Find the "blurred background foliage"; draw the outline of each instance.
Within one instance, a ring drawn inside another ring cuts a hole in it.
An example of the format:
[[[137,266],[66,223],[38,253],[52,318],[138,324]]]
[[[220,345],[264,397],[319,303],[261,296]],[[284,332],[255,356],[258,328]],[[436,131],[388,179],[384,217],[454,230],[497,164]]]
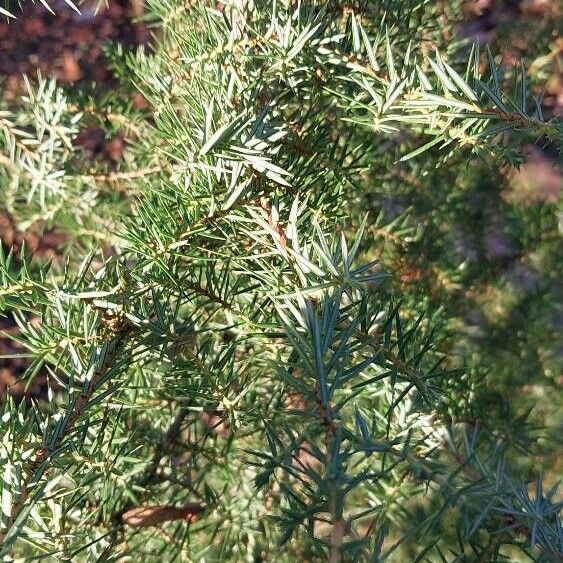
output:
[[[381,159],[374,165],[359,205],[379,218],[372,228],[369,244],[374,257],[380,257],[400,288],[405,308],[414,314],[426,310],[436,311],[435,317],[444,325],[444,350],[455,351],[454,365],[462,363],[478,371],[487,365],[487,374],[469,410],[474,421],[501,420],[530,413],[521,429],[507,428],[507,433],[536,427],[537,444],[525,444],[538,455],[512,460],[517,464],[536,463],[522,469],[546,471],[552,483],[561,475],[561,439],[563,429],[561,384],[563,371],[563,259],[561,203],[561,156],[551,144],[529,145],[518,171],[510,170],[489,155],[468,159],[469,149],[445,158],[438,171],[434,164],[444,153],[434,148],[419,157],[391,166],[409,147],[416,148],[417,139],[394,138],[381,148]],[[528,79],[534,94],[542,99],[546,115],[559,117],[563,109],[563,39],[559,36],[561,5],[550,1],[504,2],[491,0],[461,3],[437,2],[446,35],[440,39],[453,58],[465,52],[464,39],[489,44],[507,80],[516,73],[521,60],[529,71]],[[446,32],[452,27],[457,31],[457,38]],[[429,49],[441,41],[434,37]]]

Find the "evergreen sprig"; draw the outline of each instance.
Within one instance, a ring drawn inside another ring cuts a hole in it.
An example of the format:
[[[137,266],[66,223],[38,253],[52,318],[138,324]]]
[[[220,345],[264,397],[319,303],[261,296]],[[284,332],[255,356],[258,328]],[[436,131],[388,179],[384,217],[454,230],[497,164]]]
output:
[[[161,26],[152,50],[126,53],[118,46],[109,54],[122,81],[142,94],[151,108],[150,116],[124,108],[120,119],[110,107],[86,110],[80,95],[72,104],[54,84],[40,79],[17,109],[1,110],[3,200],[23,228],[38,224],[62,225],[84,257],[69,252],[65,266],[40,267],[27,257],[1,254],[0,306],[19,324],[18,341],[29,359],[26,380],[46,374],[47,397],[28,402],[8,399],[2,404],[2,557],[102,561],[155,558],[214,561],[319,559],[332,561],[490,561],[522,557],[546,561],[562,556],[563,541],[556,487],[545,490],[540,477],[532,494],[513,456],[530,443],[526,415],[509,420],[523,431],[506,433],[498,420],[481,416],[485,365],[460,369],[440,312],[389,288],[388,275],[372,250],[374,236],[404,253],[410,244],[426,244],[432,225],[414,225],[408,213],[392,218],[366,216],[363,198],[379,165],[381,182],[416,165],[420,153],[431,161],[420,176],[447,174],[470,156],[465,147],[508,165],[517,162],[523,141],[561,143],[561,124],[543,117],[539,102],[530,95],[524,70],[516,78],[517,95],[509,94],[497,63],[487,54],[488,74],[481,73],[481,51],[453,50],[433,22],[434,7],[425,2],[235,2],[231,5],[150,0],[151,17]],[[109,114],[127,126],[132,142],[121,170],[87,170],[72,142],[83,119],[109,121]],[[421,25],[440,48],[430,57],[420,39]],[[463,268],[453,268],[446,288],[459,287]],[[97,250],[100,237],[112,247]]]

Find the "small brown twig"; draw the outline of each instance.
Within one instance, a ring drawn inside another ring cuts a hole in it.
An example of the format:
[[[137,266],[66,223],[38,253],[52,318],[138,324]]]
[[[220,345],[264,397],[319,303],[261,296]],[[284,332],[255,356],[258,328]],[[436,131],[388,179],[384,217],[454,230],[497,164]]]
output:
[[[123,523],[132,527],[140,528],[145,527],[152,527],[165,522],[183,520],[189,523],[193,523],[199,519],[199,515],[204,509],[202,505],[198,503],[191,503],[183,507],[165,506],[152,506],[136,507],[129,510],[122,515],[122,519]]]

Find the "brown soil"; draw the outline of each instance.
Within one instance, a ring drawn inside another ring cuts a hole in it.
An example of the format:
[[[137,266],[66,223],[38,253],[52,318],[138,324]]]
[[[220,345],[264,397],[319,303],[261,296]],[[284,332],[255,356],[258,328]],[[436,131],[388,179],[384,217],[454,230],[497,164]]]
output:
[[[5,99],[13,99],[21,90],[23,73],[32,76],[39,72],[44,76],[54,77],[62,83],[87,83],[96,82],[97,87],[111,86],[114,80],[102,48],[110,41],[119,42],[126,45],[145,43],[149,40],[148,27],[133,21],[142,13],[138,3],[125,0],[112,0],[107,8],[102,7],[96,12],[96,1],[88,0],[80,6],[81,15],[75,12],[60,0],[54,2],[50,0],[55,14],[50,13],[41,3],[25,3],[23,11],[12,10],[18,19],[8,21],[0,19],[0,74],[8,78],[3,94]]]
[[[147,26],[136,21],[142,14],[142,5],[136,0],[111,0],[107,8],[101,3],[100,10],[96,12],[96,1],[88,0],[80,5],[80,15],[67,6],[62,0],[48,0],[55,14],[50,13],[41,3],[25,3],[21,12],[17,5],[8,7],[18,18],[14,20],[0,19],[0,77],[3,85],[1,97],[9,104],[24,92],[23,75],[34,76],[39,72],[43,76],[56,78],[61,83],[87,85],[95,82],[97,91],[111,88],[116,84],[103,50],[104,45],[111,41],[129,45],[147,43],[150,36]],[[45,397],[46,375],[40,372],[29,385],[20,379],[29,364],[23,347],[14,340],[20,331],[12,316],[8,314],[0,318],[0,401],[4,400],[8,393],[18,400],[31,397],[40,398]],[[30,231],[24,233],[18,230],[14,221],[6,210],[0,208],[0,242],[6,251],[13,249],[16,261],[22,245],[35,257],[43,260],[57,259],[66,237],[58,231],[46,230],[40,235]],[[85,159],[101,158],[111,163],[123,158],[124,140],[118,135],[107,139],[101,128],[91,126],[82,131],[76,140],[76,144],[82,147]]]

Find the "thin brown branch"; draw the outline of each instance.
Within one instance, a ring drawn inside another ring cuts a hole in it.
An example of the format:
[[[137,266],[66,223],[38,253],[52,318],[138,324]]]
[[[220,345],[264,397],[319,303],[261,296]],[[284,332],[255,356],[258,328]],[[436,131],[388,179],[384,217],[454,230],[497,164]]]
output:
[[[162,171],[162,166],[153,166],[136,170],[112,173],[108,174],[95,174],[82,176],[83,179],[92,179],[99,182],[114,182],[132,179],[136,179],[151,175],[156,174]]]
[[[218,304],[223,308],[227,310],[231,310],[233,305],[224,299],[219,295],[208,289],[194,282],[187,280],[182,280],[182,285],[188,289],[201,296],[208,298],[209,300]]]

